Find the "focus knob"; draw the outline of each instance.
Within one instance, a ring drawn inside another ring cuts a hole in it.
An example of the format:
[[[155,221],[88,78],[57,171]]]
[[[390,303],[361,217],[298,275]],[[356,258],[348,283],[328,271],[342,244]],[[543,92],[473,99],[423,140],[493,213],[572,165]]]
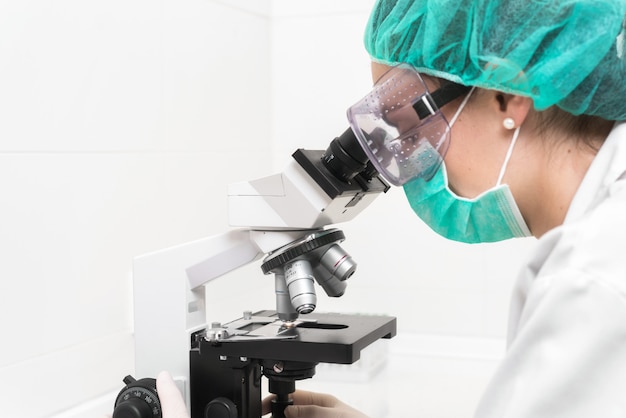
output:
[[[238,418],[237,408],[236,404],[231,400],[224,397],[220,397],[215,399],[208,403],[205,409],[205,418]]]
[[[143,418],[152,417],[152,411],[149,405],[141,399],[137,398],[131,398],[126,401],[124,401],[114,409],[113,418]]]
[[[156,380],[152,378],[145,378],[137,380],[129,375],[122,380],[127,384],[120,392],[117,397],[115,402],[115,406],[112,418],[162,418],[161,406],[156,389]]]

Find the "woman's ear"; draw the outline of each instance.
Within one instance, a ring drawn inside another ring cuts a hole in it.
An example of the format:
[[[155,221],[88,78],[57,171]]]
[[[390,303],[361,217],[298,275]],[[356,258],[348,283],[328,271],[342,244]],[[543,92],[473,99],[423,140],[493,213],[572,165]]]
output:
[[[501,116],[503,123],[503,127],[508,130],[515,129],[523,124],[533,106],[533,100],[524,96],[501,93],[502,92],[496,92],[495,97],[497,104],[499,115]]]

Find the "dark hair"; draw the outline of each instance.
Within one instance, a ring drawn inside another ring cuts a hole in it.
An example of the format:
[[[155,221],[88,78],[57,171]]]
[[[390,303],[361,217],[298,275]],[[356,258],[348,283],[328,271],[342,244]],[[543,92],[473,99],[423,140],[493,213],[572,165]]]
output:
[[[588,115],[584,114],[580,115],[575,115],[564,110],[555,105],[544,110],[533,110],[529,113],[529,117],[533,119],[534,129],[535,133],[545,139],[548,144],[552,137],[570,138],[579,144],[584,146],[594,153],[598,151],[611,128],[614,122],[597,116]],[[478,89],[477,96],[487,89]]]
[[[592,151],[597,152],[602,144],[604,138],[601,134],[607,131],[607,126],[612,125],[612,122],[596,116],[586,115],[574,115],[556,106],[554,106],[542,111],[535,111],[533,117],[536,123],[536,132],[543,137],[549,137],[551,133],[560,133],[567,137],[572,138],[589,147]]]

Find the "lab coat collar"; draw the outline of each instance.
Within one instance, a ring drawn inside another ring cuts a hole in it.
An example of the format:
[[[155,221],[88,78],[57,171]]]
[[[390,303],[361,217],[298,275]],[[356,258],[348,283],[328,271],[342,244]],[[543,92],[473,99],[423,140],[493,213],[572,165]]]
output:
[[[593,160],[578,189],[572,201],[564,222],[566,224],[574,221],[578,219],[607,197],[611,186],[617,181],[624,178],[626,174],[626,122],[617,122]]]

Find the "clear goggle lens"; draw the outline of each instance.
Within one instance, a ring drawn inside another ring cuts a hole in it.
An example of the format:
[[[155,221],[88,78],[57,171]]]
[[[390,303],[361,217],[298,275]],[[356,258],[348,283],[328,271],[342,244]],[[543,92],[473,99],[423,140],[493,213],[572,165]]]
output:
[[[348,118],[352,129],[371,162],[385,179],[396,186],[400,186],[416,178],[430,179],[436,172],[444,158],[450,142],[450,125],[436,104],[440,102],[440,106],[461,95],[467,88],[463,86],[451,84],[456,90],[451,93],[449,88],[442,100],[434,99],[421,76],[413,67],[406,65],[399,65],[386,72],[377,82],[372,91],[348,110]]]

